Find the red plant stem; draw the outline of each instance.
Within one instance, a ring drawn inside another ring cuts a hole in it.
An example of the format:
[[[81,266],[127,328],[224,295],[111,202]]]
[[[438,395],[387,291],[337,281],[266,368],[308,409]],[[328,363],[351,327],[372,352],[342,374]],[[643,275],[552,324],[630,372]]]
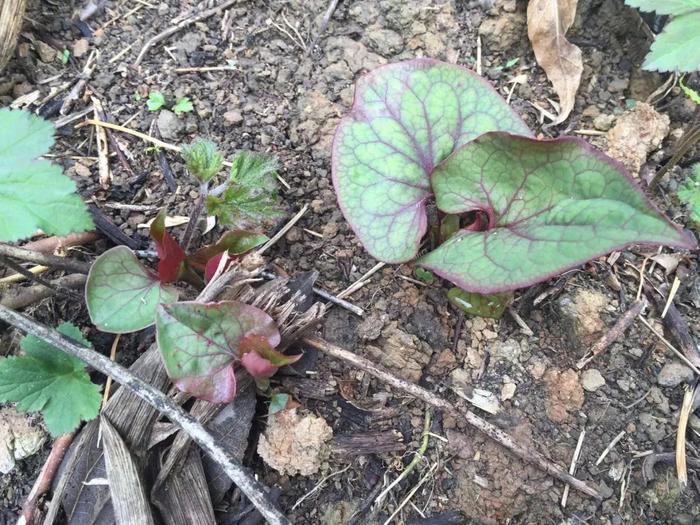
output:
[[[33,525],[37,516],[37,504],[39,500],[50,488],[54,477],[66,452],[73,441],[75,433],[69,433],[61,436],[55,440],[50,453],[37,479],[34,484],[30,493],[22,508],[19,522],[21,522],[25,525]]]

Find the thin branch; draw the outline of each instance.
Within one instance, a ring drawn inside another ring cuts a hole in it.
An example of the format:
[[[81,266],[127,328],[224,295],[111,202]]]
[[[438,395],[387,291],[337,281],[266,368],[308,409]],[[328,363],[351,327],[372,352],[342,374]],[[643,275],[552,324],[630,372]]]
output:
[[[383,368],[366,359],[315,336],[308,336],[302,339],[304,343],[326,354],[347,362],[395,388],[404,392],[454,416],[462,418],[469,424],[506,448],[513,452],[516,456],[558,479],[569,484],[574,488],[588,495],[600,500],[602,496],[597,490],[571,475],[562,468],[548,460],[537,451],[520,444],[513,440],[507,433],[470,411],[456,406],[433,393],[415,384],[396,377]]]
[[[109,376],[131,390],[135,394],[150,404],[186,432],[212,459],[218,463],[230,478],[252,502],[269,523],[280,525],[287,525],[291,523],[270,500],[268,489],[254,478],[251,472],[229,454],[197,420],[157,389],[137,377],[126,369],[93,350],[76,344],[53,329],[47,327],[21,314],[0,306],[0,319],[29,334],[33,335],[46,342],[83,361],[102,373]]]
[[[47,254],[37,251],[30,250],[0,243],[0,256],[5,256],[24,261],[35,263],[54,268],[83,274],[87,274],[90,268],[89,264],[67,258]]]
[[[181,29],[201,20],[208,18],[216,14],[239,1],[237,0],[226,0],[217,6],[202,12],[197,15],[184,19],[177,24],[156,35],[147,41],[143,46],[133,65],[135,67],[139,65],[149,50],[156,44],[181,30]]]

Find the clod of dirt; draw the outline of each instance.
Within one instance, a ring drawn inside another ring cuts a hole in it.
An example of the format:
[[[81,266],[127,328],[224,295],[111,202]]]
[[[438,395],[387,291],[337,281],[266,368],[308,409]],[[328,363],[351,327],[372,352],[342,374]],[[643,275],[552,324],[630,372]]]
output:
[[[527,350],[527,341],[522,341],[525,348],[517,341],[513,339],[508,339],[505,341],[496,341],[488,347],[488,351],[494,361],[495,362],[503,360],[513,363],[517,362],[524,349]]]
[[[562,372],[551,368],[545,375],[544,380],[547,386],[547,398],[545,401],[545,410],[548,417],[553,423],[562,423],[568,420],[570,412],[580,409],[584,401],[584,392],[577,373],[571,369],[566,370]]]
[[[641,167],[646,161],[648,154],[658,148],[663,140],[669,134],[670,122],[669,117],[656,111],[651,105],[638,101],[635,106],[619,117],[614,127],[607,134],[608,144],[607,153],[627,167],[637,177]]]
[[[0,409],[0,472],[6,474],[14,468],[16,460],[23,459],[37,453],[46,440],[46,434],[41,427],[29,425],[26,414],[20,414],[12,407]]]
[[[183,123],[174,113],[168,110],[161,110],[158,116],[157,121],[158,128],[163,138],[169,140],[177,140],[179,134],[183,128]]]
[[[517,386],[511,380],[505,381],[501,389],[500,397],[501,401],[505,401],[509,400],[513,398],[515,394]]]
[[[321,91],[311,90],[299,100],[298,106],[299,114],[299,121],[292,124],[291,137],[294,142],[301,143],[312,146],[315,155],[322,159],[329,156],[330,148],[334,134],[342,112],[339,106],[328,99]]]
[[[582,385],[585,390],[590,392],[594,392],[606,384],[605,379],[597,369],[591,369],[583,372],[581,380]]]
[[[398,375],[413,382],[420,380],[423,369],[428,363],[430,358],[430,349],[426,349],[417,337],[400,330],[396,322],[391,322],[382,332],[382,337],[380,347],[366,346],[367,357],[372,360],[391,370]]]
[[[73,55],[77,58],[81,57],[86,54],[89,49],[89,44],[88,40],[83,38],[76,41],[73,45]]]
[[[268,427],[258,443],[257,452],[268,465],[282,474],[310,476],[318,472],[323,462],[328,459],[330,452],[328,443],[333,433],[331,428],[323,419],[312,414],[302,416],[294,409],[283,410],[268,417]]]
[[[45,63],[51,63],[55,62],[57,53],[55,49],[42,41],[38,40],[35,43],[35,47],[41,61]]]
[[[499,12],[496,17],[490,17],[485,19],[481,24],[479,28],[479,34],[483,39],[485,44],[491,51],[507,50],[511,50],[515,47],[523,46],[527,42],[526,15],[524,11],[517,12]]]
[[[587,347],[600,336],[605,326],[601,315],[608,302],[607,297],[602,293],[591,290],[580,290],[572,296],[565,296],[559,300],[558,305],[564,326],[574,330],[564,330],[575,347]]]
[[[687,366],[679,362],[673,361],[675,362],[666,363],[661,370],[657,378],[658,384],[665,387],[675,387],[683,382],[692,382],[695,373]]]

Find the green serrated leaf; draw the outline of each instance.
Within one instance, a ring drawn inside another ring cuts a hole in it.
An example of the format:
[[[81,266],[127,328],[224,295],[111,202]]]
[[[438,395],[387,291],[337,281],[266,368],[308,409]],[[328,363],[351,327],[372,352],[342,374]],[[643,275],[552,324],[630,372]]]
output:
[[[433,284],[435,281],[435,277],[433,273],[417,266],[414,270],[415,276],[421,281],[427,284]]]
[[[176,104],[172,108],[173,112],[178,116],[184,113],[190,112],[194,110],[193,103],[188,97],[184,97],[177,100]]]
[[[489,132],[460,148],[432,173],[432,185],[438,208],[445,213],[458,214],[480,210],[489,219],[486,231],[461,230],[438,248],[419,259],[417,263],[465,290],[483,294],[490,294],[517,289],[539,282],[600,255],[634,244],[661,244],[693,249],[695,242],[658,212],[619,165],[580,139],[568,137],[544,141],[497,132]]]
[[[688,205],[690,212],[690,218],[697,223],[700,223],[700,164],[696,164],[693,168],[693,173],[679,188],[677,194],[681,201]]]
[[[663,72],[669,71],[692,72],[700,70],[700,10],[698,10],[672,18],[666,25],[662,33],[657,36],[643,64],[644,69]]]
[[[200,138],[193,141],[191,144],[183,146],[181,153],[185,161],[187,170],[194,176],[203,182],[209,181],[220,171],[223,164],[223,157],[219,151],[215,143],[209,140]]]
[[[277,169],[279,165],[276,157],[267,154],[245,151],[236,154],[232,161],[230,185],[221,196],[209,195],[206,200],[206,208],[209,213],[218,217],[222,224],[238,228],[247,228],[259,226],[261,222],[269,222],[280,218],[284,216],[276,190],[277,186],[275,179]]]
[[[15,241],[33,235],[39,228],[48,234],[63,235],[93,229],[93,223],[85,205],[76,193],[76,185],[71,179],[63,175],[60,167],[46,160],[37,160],[38,156],[45,154],[53,144],[54,127],[52,123],[25,111],[5,109],[0,109],[0,241]]]
[[[49,431],[54,437],[75,430],[81,421],[87,421],[97,416],[101,402],[100,387],[91,382],[83,362],[34,336],[28,335],[21,340],[21,348],[26,352],[24,356],[7,358],[0,360],[0,402],[17,402],[17,408],[22,411],[41,411]],[[69,323],[65,323],[57,327],[58,331],[83,346],[90,347],[89,342],[84,339],[78,328]]]
[[[178,295],[177,289],[162,284],[156,276],[142,265],[132,251],[124,246],[117,246],[107,251],[95,260],[88,275],[85,290],[86,303],[91,320],[102,331],[112,333],[128,333],[140,330],[154,324],[156,310],[159,304],[176,302]]]
[[[660,15],[680,15],[691,11],[700,9],[700,0],[625,0],[626,4],[645,12],[655,12]]]
[[[332,166],[333,180],[341,210],[369,253],[382,261],[399,263],[411,260],[417,253],[427,228],[426,202],[431,198],[430,177],[435,167],[456,149],[488,131],[501,130],[529,135],[530,131],[520,118],[486,81],[465,68],[429,59],[417,59],[380,67],[358,80],[352,110],[339,124],[334,140]]]
[[[165,98],[163,94],[159,91],[151,91],[148,96],[146,103],[148,111],[157,111],[162,108],[165,104]]]

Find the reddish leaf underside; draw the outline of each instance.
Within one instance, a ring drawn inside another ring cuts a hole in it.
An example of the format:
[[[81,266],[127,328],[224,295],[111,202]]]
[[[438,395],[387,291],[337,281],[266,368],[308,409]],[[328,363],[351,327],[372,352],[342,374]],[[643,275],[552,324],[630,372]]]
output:
[[[429,59],[416,59],[379,67],[358,81],[352,110],[339,124],[334,140],[332,165],[333,179],[340,206],[346,218],[370,254],[385,262],[405,262],[414,258],[427,227],[425,203],[431,194],[430,175],[435,167],[457,148],[487,131],[502,130],[530,135],[530,131],[518,116],[486,81],[465,68]]]
[[[230,402],[235,395],[234,365],[239,363],[241,355],[241,341],[251,337],[260,337],[272,348],[280,343],[280,335],[272,318],[260,309],[235,301],[224,301],[217,303],[202,304],[193,302],[185,302],[162,306],[158,309],[156,317],[157,340],[168,375],[179,389],[211,402],[222,403]]]
[[[166,213],[162,208],[151,224],[150,229],[150,234],[156,244],[156,247],[159,258],[158,269],[159,280],[163,283],[167,283],[175,281],[180,277],[182,264],[185,259],[185,252],[179,244],[169,233],[165,227],[165,223]]]
[[[291,364],[301,358],[301,354],[292,356],[288,356],[277,351],[271,347],[266,338],[255,335],[250,335],[243,339],[240,346],[241,362],[248,372],[255,378],[266,378],[270,377],[276,373],[279,367]]]
[[[621,165],[594,149],[585,141],[571,137],[542,141],[501,132],[492,132],[483,135],[458,150],[433,172],[432,183],[438,208],[449,215],[478,211],[489,217],[490,227],[484,231],[461,230],[435,250],[420,258],[418,264],[451,281],[464,290],[489,294],[521,288],[546,279],[601,255],[634,244],[662,244],[686,248],[696,247],[694,241],[662,215],[646,197]]]

